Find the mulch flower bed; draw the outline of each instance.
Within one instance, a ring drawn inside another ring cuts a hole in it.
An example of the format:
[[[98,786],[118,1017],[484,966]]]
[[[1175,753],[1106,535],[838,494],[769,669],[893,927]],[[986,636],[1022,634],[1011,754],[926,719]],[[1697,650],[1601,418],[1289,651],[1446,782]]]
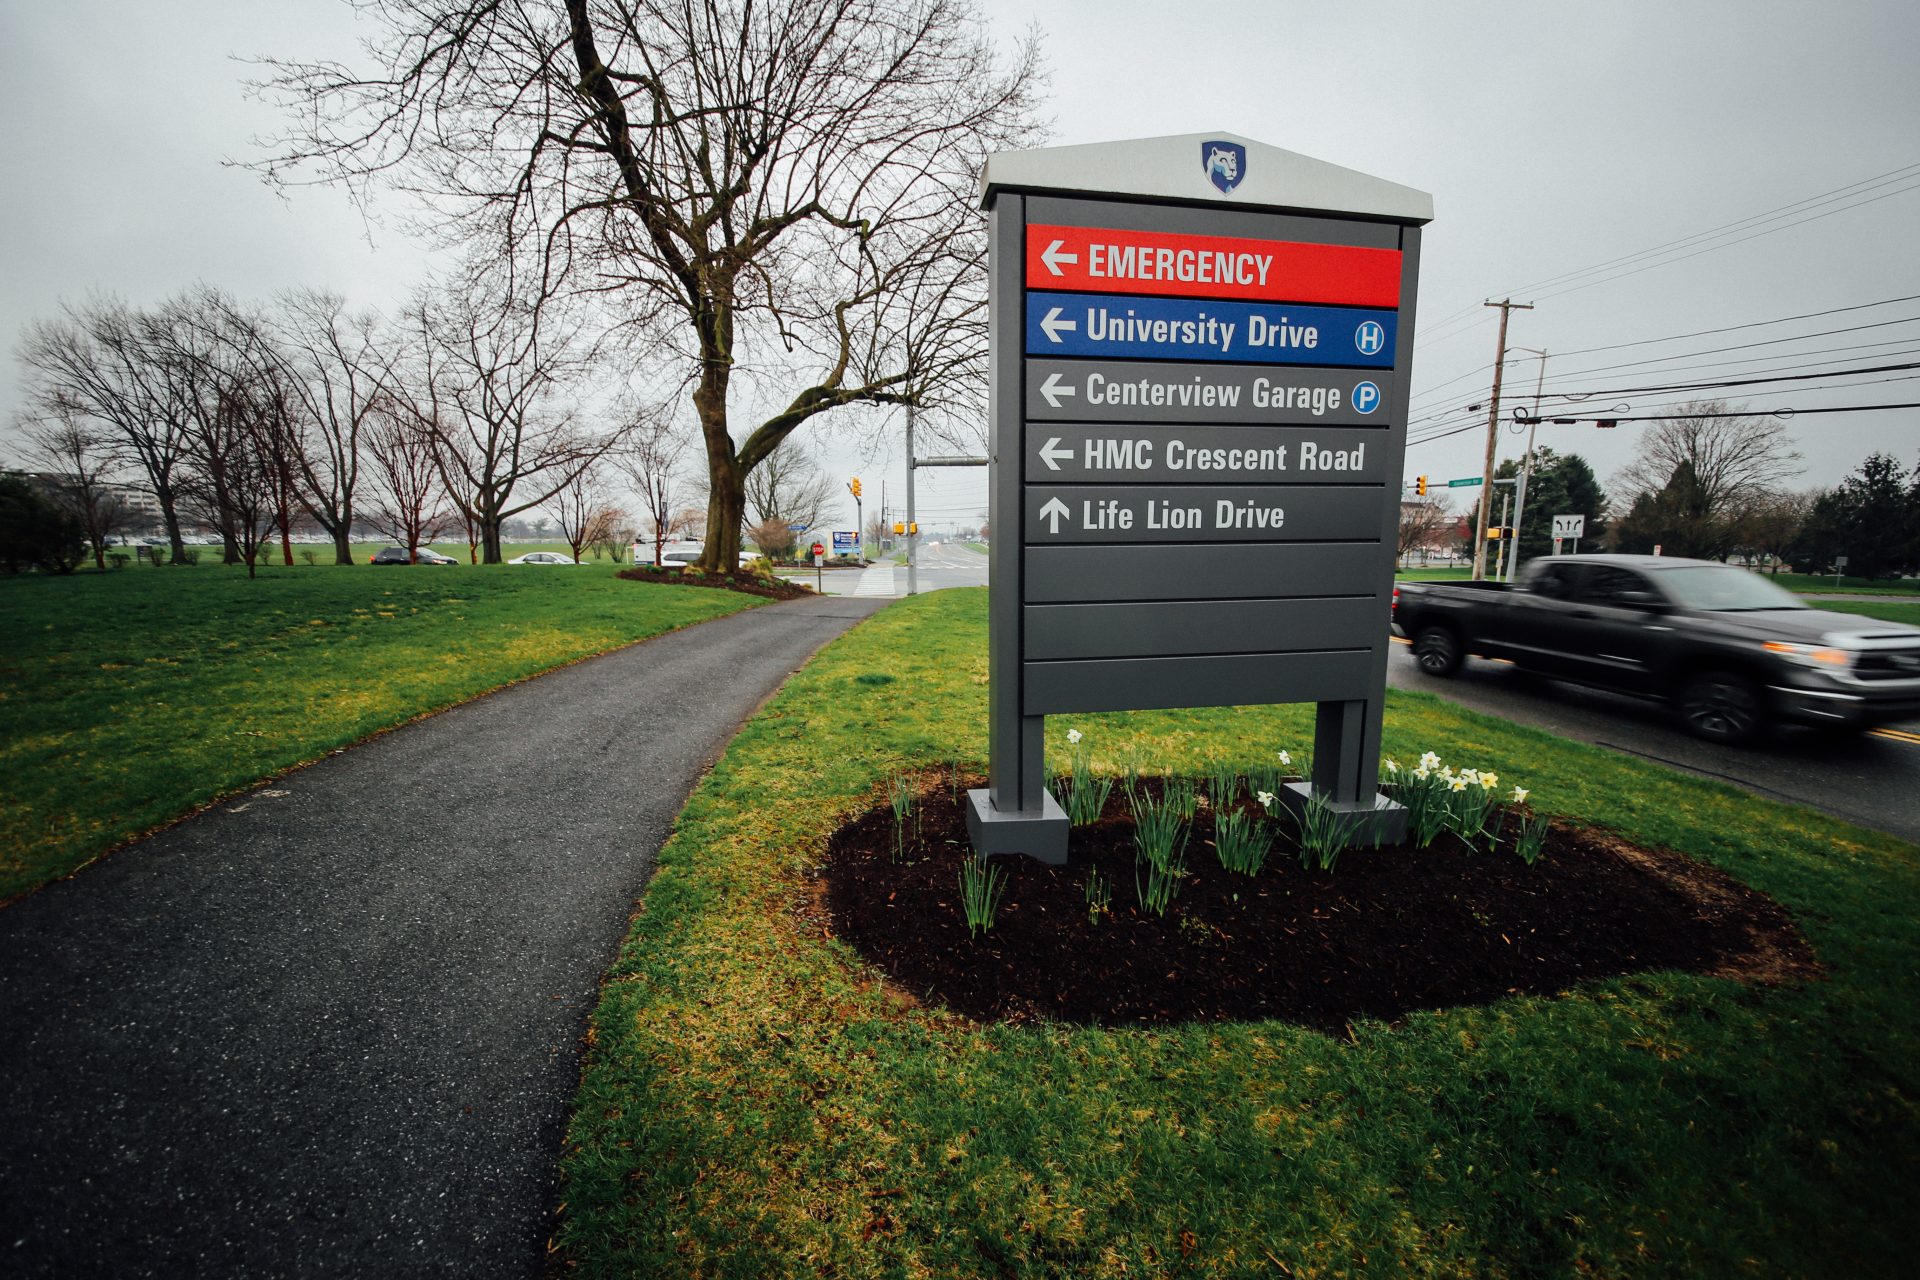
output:
[[[985,1021],[1051,1020],[1104,1026],[1227,1019],[1281,1019],[1339,1032],[1355,1017],[1394,1019],[1412,1011],[1490,1002],[1512,994],[1553,995],[1586,980],[1666,968],[1759,981],[1803,980],[1819,973],[1810,948],[1780,904],[1718,870],[1671,851],[1640,849],[1607,832],[1553,822],[1542,858],[1529,867],[1503,842],[1492,852],[1445,833],[1429,847],[1348,848],[1331,871],[1302,869],[1287,820],[1262,871],[1251,877],[1224,871],[1213,854],[1211,817],[1203,802],[1193,821],[1187,855],[1190,872],[1164,917],[1141,911],[1136,895],[1133,825],[1126,797],[1117,787],[1099,822],[1072,830],[1070,864],[1056,869],[1023,857],[993,860],[1009,872],[993,928],[973,936],[962,913],[958,872],[967,853],[963,791],[943,776],[921,789],[904,827],[908,851],[896,861],[894,814],[884,801],[837,831],[820,872],[822,922],[883,971],[896,993]],[[1084,887],[1095,869],[1112,885],[1110,909],[1091,920]]]
[[[619,571],[617,577],[628,580],[655,583],[724,589],[780,600],[794,599],[817,595],[812,589],[777,577],[748,574],[735,576],[691,571],[674,568],[656,569],[648,564]]]

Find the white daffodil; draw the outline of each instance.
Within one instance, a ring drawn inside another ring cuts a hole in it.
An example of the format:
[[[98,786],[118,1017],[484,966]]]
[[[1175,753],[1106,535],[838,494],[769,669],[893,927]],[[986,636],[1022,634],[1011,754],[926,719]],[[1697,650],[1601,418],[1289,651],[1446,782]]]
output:
[[[1423,754],[1420,761],[1420,766],[1430,771],[1439,769],[1441,765],[1441,760],[1436,753],[1430,751]]]
[[[1083,734],[1078,729],[1069,729],[1067,736],[1070,744],[1077,744],[1082,740]]]
[[[1450,789],[1455,792],[1464,791],[1468,784],[1464,777],[1455,777],[1450,784]]]
[[[1291,757],[1289,752],[1283,749],[1277,753],[1280,763],[1284,765],[1290,765],[1292,762]]]
[[[1439,773],[1441,777],[1451,783],[1457,778],[1454,769],[1450,766],[1446,766],[1439,769]]]
[[[1423,781],[1429,777],[1431,771],[1423,764],[1413,770],[1413,776],[1417,779]]]
[[[1524,802],[1530,793],[1528,789],[1516,785],[1513,789],[1512,794],[1512,802],[1517,804]]]
[[[1480,774],[1474,769],[1469,768],[1461,771],[1458,777],[1468,784],[1478,785],[1480,781]]]
[[[1390,773],[1397,774],[1399,771],[1399,767],[1396,761],[1391,758],[1387,758],[1384,762],[1386,767]]]
[[[1271,809],[1276,800],[1275,794],[1267,791],[1259,791],[1255,793],[1257,801],[1265,808]]]
[[[1482,772],[1479,777],[1479,784],[1490,791],[1497,786],[1498,779],[1498,775],[1492,772]]]

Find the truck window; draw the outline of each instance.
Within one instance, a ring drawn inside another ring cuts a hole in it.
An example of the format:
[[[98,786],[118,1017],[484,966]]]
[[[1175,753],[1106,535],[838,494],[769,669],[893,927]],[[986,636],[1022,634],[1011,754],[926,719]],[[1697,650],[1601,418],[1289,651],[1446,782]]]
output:
[[[1592,566],[1583,588],[1583,599],[1596,604],[1620,605],[1623,594],[1629,592],[1651,592],[1651,586],[1644,576],[1634,571],[1613,566]]]

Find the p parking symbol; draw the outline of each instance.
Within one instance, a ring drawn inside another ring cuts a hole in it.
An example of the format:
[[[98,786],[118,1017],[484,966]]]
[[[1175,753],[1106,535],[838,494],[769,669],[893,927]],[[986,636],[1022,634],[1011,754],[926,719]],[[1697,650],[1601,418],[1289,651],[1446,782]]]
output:
[[[1355,411],[1361,413],[1372,413],[1379,407],[1382,399],[1380,388],[1373,381],[1361,381],[1354,386],[1351,393],[1351,404]]]

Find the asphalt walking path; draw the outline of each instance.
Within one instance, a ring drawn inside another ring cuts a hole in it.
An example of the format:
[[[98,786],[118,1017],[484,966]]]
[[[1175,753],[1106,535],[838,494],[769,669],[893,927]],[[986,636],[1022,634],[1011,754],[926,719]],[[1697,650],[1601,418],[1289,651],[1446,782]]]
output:
[[[335,755],[172,828],[0,912],[0,1274],[11,1276],[539,1276],[553,1215],[555,1175],[586,1016],[671,824],[701,773],[760,702],[821,646],[887,602],[828,597],[771,605],[696,626],[517,685]]]

